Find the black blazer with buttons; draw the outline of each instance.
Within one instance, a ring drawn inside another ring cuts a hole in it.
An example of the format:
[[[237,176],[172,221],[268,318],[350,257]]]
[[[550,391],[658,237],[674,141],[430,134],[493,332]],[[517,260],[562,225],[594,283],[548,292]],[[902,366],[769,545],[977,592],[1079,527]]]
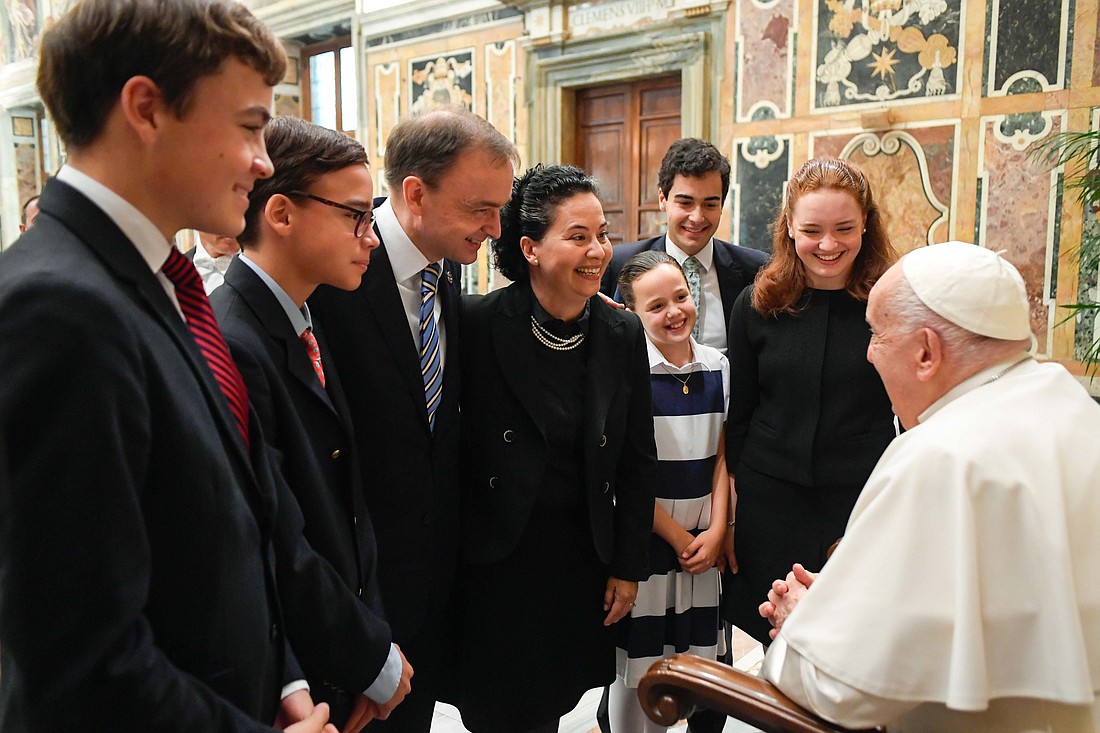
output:
[[[50,180],[43,189],[37,224],[0,257],[0,432],[9,463],[0,480],[0,725],[5,733],[53,730],[116,731],[270,731],[288,663],[272,554],[277,500],[258,421],[251,420],[252,448],[246,447],[220,388],[175,306],[134,246],[101,209],[65,182]]]
[[[379,578],[383,603],[396,642],[403,645],[423,632],[426,625],[445,617],[455,578],[459,546],[459,409],[460,376],[458,351],[462,336],[458,315],[460,267],[447,260],[437,290],[447,337],[441,402],[437,410],[434,432],[429,427],[419,359],[384,242],[371,254],[370,266],[359,288],[351,293],[323,285],[308,299],[314,320],[328,336],[326,352],[331,354],[346,395],[355,431],[366,501],[377,534]]]
[[[363,496],[352,425],[337,370],[320,327],[314,329],[325,366],[326,386],[322,387],[305,349],[274,293],[248,265],[236,258],[227,270],[225,282],[210,298],[226,339],[246,383],[253,407],[264,428],[264,437],[305,519],[305,540],[335,569],[341,583],[365,604],[361,614],[338,602],[319,603],[303,621],[304,628],[320,627],[294,643],[298,646],[308,644],[322,647],[333,656],[347,656],[341,665],[360,685],[354,693],[345,691],[325,673],[310,669],[303,659],[314,699],[331,703],[334,720],[344,722],[355,696],[369,685],[382,667],[389,653],[390,629],[382,619],[382,606],[377,584],[375,535]],[[347,627],[343,642],[334,648],[320,631],[323,627]]]
[[[542,348],[531,334],[531,291],[528,283],[516,283],[483,297],[473,295],[463,301],[462,367],[463,371],[463,559],[474,564],[492,563],[506,557],[518,543],[541,486],[546,448],[543,423],[531,378]],[[590,323],[587,338],[588,368],[583,425],[584,477],[592,535],[597,553],[614,578],[639,581],[648,577],[648,538],[652,528],[656,465],[649,368],[642,324],[634,314],[613,310],[597,297],[590,300]]]
[[[758,271],[768,260],[767,253],[745,247],[737,246],[714,238],[714,260],[725,322],[729,323],[734,301],[744,288],[752,283]],[[625,263],[634,255],[643,251],[666,251],[666,234],[645,240],[617,245],[613,249],[613,256],[601,280],[601,292],[622,302],[618,291],[618,278]]]

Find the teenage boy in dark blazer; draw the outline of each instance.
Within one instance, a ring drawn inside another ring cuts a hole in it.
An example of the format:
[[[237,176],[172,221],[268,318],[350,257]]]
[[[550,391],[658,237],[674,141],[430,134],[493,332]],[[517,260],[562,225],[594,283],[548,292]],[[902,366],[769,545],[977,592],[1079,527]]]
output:
[[[645,240],[614,246],[612,259],[601,280],[601,292],[621,302],[617,290],[618,276],[629,257],[642,251],[666,251],[683,266],[687,258],[694,257],[702,263],[700,276],[703,302],[700,312],[700,342],[726,352],[728,322],[734,300],[747,285],[751,284],[758,270],[768,260],[765,253],[745,247],[735,246],[715,238],[730,180],[731,164],[712,143],[696,138],[684,138],[674,143],[665,154],[659,173],[658,196],[660,208],[667,216],[667,234]]]
[[[362,655],[376,674],[366,692],[364,716],[384,718],[408,693],[412,669],[392,641],[383,615],[376,574],[376,550],[373,526],[365,506],[352,425],[340,381],[318,324],[314,323],[305,300],[321,282],[349,290],[356,288],[378,243],[371,227],[373,186],[366,153],[361,144],[345,135],[294,117],[279,117],[265,127],[264,137],[276,174],[257,183],[250,194],[244,230],[238,237],[244,252],[230,265],[224,284],[210,298],[232,353],[241,371],[276,464],[294,494],[304,516],[306,540],[336,569],[343,584],[361,600],[368,611],[368,645],[347,652]],[[308,677],[313,699],[330,703],[332,722],[344,726],[362,690],[348,691],[326,678]],[[306,618],[309,625],[334,624],[321,607]]]
[[[43,34],[37,85],[68,152],[68,162],[43,188],[37,224],[0,258],[0,435],[9,463],[0,478],[0,729],[8,733],[50,730],[268,731],[280,708],[280,689],[297,675],[277,588],[273,555],[278,503],[259,425],[250,414],[194,270],[169,243],[180,228],[239,232],[252,184],[272,174],[261,134],[286,63],[280,43],[241,5],[221,0],[83,0]],[[328,714],[321,704],[290,731],[321,731]],[[192,329],[205,329],[201,349]]]
[[[389,199],[375,202],[375,229],[381,243],[359,288],[350,293],[322,285],[309,301],[315,317],[324,325],[355,424],[367,504],[377,532],[382,600],[395,639],[416,671],[416,689],[387,721],[372,723],[374,733],[428,733],[436,700],[447,694],[443,651],[452,641],[446,631],[452,615],[449,606],[459,554],[459,325],[458,312],[460,264],[473,263],[485,238],[499,235],[499,211],[510,198],[517,155],[514,145],[484,120],[464,110],[443,110],[416,116],[397,125],[386,142],[385,165]],[[419,352],[420,310],[427,266],[441,267],[432,313],[441,337],[442,385],[430,424]]]

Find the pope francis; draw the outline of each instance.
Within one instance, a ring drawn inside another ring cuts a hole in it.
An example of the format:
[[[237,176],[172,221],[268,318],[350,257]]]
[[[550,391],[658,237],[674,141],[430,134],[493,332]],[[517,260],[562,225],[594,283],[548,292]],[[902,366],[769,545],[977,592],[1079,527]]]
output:
[[[903,257],[872,289],[866,314],[873,333],[867,356],[879,373],[906,432],[891,444],[873,471],[850,518],[843,541],[820,574],[812,576],[798,566],[786,581],[777,581],[760,611],[780,630],[766,656],[762,674],[796,702],[841,725],[854,728],[887,726],[888,731],[1096,733],[1100,724],[1100,407],[1060,364],[1036,362],[1027,352],[1031,338],[1027,297],[1021,275],[996,252],[955,241],[919,249]]]

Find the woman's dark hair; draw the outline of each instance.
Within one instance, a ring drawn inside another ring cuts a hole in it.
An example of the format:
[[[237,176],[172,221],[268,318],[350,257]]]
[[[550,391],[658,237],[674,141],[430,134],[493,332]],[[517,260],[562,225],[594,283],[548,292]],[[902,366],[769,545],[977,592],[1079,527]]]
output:
[[[796,251],[794,241],[788,233],[796,203],[804,194],[819,190],[837,190],[846,192],[854,197],[866,219],[861,248],[847,278],[846,291],[858,300],[866,302],[872,286],[898,258],[886,230],[869,182],[859,167],[845,160],[822,158],[809,160],[794,173],[788,183],[784,202],[775,219],[771,261],[756,276],[753,295],[753,306],[762,315],[775,317],[780,313],[798,313],[797,305],[808,285],[805,268]]]
[[[624,264],[618,279],[618,289],[624,305],[633,311],[636,302],[633,290],[633,284],[637,278],[661,265],[671,265],[683,274],[682,268],[676,260],[665,251],[652,251],[648,250],[637,253]]]
[[[594,179],[578,167],[540,164],[528,170],[514,182],[511,198],[501,211],[501,235],[492,239],[490,245],[496,269],[512,281],[529,280],[529,268],[519,242],[523,236],[539,242],[543,238],[555,217],[560,204],[578,194],[589,193],[598,196],[598,189]]]

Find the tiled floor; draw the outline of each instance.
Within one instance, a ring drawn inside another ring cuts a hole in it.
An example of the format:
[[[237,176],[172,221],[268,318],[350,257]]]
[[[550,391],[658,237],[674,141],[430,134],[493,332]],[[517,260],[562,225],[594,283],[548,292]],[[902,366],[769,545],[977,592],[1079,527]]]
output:
[[[559,733],[599,733],[595,721],[596,710],[601,696],[601,689],[591,690],[583,696],[575,709],[563,717],[559,729]],[[734,635],[734,667],[745,670],[757,670],[763,658],[762,646],[736,629]],[[437,705],[432,727],[432,733],[467,733],[461,722],[461,717],[454,707],[441,703]],[[758,730],[740,722],[729,720],[722,733],[749,733]],[[686,733],[686,723],[682,723],[669,729],[670,733]]]

